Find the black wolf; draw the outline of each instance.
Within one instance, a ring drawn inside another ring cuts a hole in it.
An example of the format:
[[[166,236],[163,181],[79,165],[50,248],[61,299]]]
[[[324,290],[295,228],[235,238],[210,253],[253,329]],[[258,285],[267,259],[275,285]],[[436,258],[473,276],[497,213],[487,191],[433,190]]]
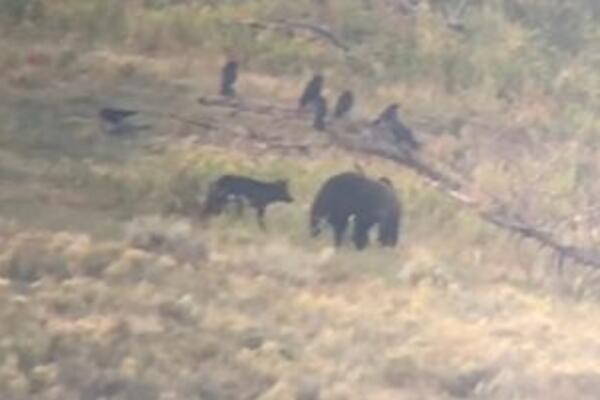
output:
[[[411,129],[402,123],[398,116],[398,112],[399,104],[393,103],[384,110],[373,123],[375,125],[381,125],[390,131],[398,143],[407,143],[411,149],[418,150],[422,145],[415,139]]]
[[[354,104],[354,97],[353,93],[349,90],[344,90],[340,95],[337,100],[334,112],[334,118],[340,118],[350,112]]]
[[[323,76],[319,74],[315,74],[311,80],[307,84],[299,100],[299,108],[302,109],[311,103],[317,100],[321,94],[323,86],[324,80]]]
[[[231,60],[226,63],[222,69],[221,84],[221,95],[228,97],[235,97],[235,85],[238,75],[238,62]]]
[[[331,177],[324,183],[313,201],[310,212],[310,230],[313,237],[318,235],[321,231],[320,224],[323,218],[333,227],[335,246],[341,246],[350,218],[354,216],[354,224],[353,241],[357,249],[362,250],[369,244],[369,231],[374,225],[378,225],[378,239],[381,245],[392,247],[397,244],[402,211],[400,203],[390,182],[387,178],[374,180],[355,172],[346,172]]]
[[[264,216],[267,207],[270,203],[279,202],[293,202],[293,199],[288,190],[288,182],[285,180],[278,180],[271,182],[265,182],[244,176],[234,175],[223,175],[215,181],[211,183],[202,213],[204,216],[221,214],[227,203],[233,200],[237,205],[239,214],[242,210],[244,200],[252,207],[256,210],[258,223],[261,229],[265,230]]]

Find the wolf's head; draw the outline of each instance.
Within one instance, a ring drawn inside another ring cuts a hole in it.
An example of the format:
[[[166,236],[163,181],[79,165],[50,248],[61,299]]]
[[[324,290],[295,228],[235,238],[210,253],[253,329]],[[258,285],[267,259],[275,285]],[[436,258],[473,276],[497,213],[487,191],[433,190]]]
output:
[[[288,180],[278,180],[273,183],[274,190],[273,194],[274,200],[285,202],[289,203],[295,201],[289,192]]]

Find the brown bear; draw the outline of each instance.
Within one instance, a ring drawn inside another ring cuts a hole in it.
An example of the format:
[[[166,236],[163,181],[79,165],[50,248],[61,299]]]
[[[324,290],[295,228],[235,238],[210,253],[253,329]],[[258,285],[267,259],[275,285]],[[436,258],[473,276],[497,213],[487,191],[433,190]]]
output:
[[[392,247],[397,244],[402,213],[401,205],[389,180],[385,178],[374,180],[355,172],[346,172],[331,177],[322,185],[313,202],[310,211],[310,230],[313,237],[317,236],[321,231],[320,222],[324,219],[332,226],[334,233],[334,240],[336,247],[341,245],[351,216],[354,220],[353,241],[357,249],[362,250],[369,244],[369,231],[374,225],[378,225],[378,239],[381,245]]]

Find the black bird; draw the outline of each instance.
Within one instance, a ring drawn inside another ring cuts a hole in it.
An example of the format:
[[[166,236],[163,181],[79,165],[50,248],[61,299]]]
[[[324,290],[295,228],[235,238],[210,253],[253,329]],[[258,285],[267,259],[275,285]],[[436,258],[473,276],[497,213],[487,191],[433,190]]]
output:
[[[323,131],[325,128],[325,118],[327,114],[327,102],[325,98],[320,94],[314,101],[314,115],[313,126],[316,130]]]
[[[299,108],[301,109],[305,107],[312,102],[316,100],[321,94],[323,86],[324,80],[323,76],[319,74],[315,74],[311,80],[307,84],[299,100]]]
[[[117,108],[111,108],[107,107],[100,109],[98,114],[101,120],[108,123],[113,125],[117,125],[121,123],[126,119],[134,115],[138,114],[138,111],[134,110],[123,109]]]
[[[139,113],[139,111],[135,110],[105,107],[100,109],[98,113],[103,129],[107,134],[115,136],[123,136],[133,134],[134,132],[150,128],[152,126],[145,124],[131,124],[128,119],[133,116]]]
[[[226,63],[222,69],[221,84],[221,95],[228,97],[235,97],[235,88],[234,88],[238,75],[238,62],[234,60],[231,60]]]
[[[392,134],[398,143],[406,143],[414,150],[418,150],[422,145],[415,139],[411,129],[409,128],[401,122],[398,116],[398,111],[399,105],[394,103],[387,107],[372,124],[377,125],[383,125],[390,130]]]
[[[349,90],[344,90],[338,98],[336,104],[334,112],[334,118],[340,118],[349,112],[350,112],[354,104],[354,97],[353,93]]]

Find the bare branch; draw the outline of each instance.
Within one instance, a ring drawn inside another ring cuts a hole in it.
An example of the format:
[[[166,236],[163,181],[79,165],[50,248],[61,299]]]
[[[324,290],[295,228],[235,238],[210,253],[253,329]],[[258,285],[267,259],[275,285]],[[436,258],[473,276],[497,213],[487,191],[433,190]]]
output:
[[[322,39],[326,42],[343,51],[347,52],[351,49],[332,33],[328,28],[310,23],[301,21],[278,20],[272,21],[246,20],[241,21],[236,21],[236,23],[248,26],[255,29],[267,30],[283,32],[287,34],[294,33],[299,31],[308,33],[315,37]]]

